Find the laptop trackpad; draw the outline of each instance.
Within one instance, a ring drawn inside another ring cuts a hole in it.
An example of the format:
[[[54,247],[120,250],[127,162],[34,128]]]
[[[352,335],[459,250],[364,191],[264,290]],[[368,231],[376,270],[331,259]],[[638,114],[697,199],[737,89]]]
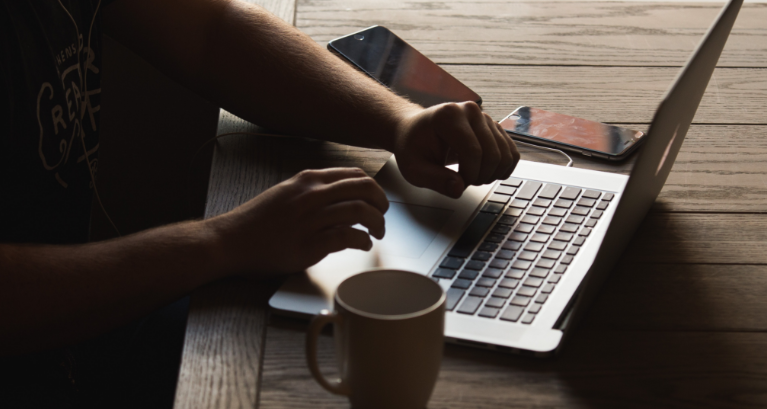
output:
[[[421,257],[450,217],[454,211],[446,209],[395,202],[390,202],[390,207],[385,215],[386,227],[385,238],[378,243],[381,254],[386,255],[417,259]]]

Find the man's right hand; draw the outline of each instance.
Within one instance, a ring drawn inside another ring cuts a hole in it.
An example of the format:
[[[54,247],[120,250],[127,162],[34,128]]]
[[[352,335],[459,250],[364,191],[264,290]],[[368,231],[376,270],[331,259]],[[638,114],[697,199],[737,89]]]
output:
[[[350,248],[368,250],[372,247],[371,235],[378,239],[383,238],[385,231],[384,213],[388,210],[388,201],[381,187],[359,168],[333,168],[331,169],[304,171],[290,179],[273,187],[230,212],[205,221],[215,234],[223,262],[221,266],[227,273],[255,275],[259,278],[269,274],[300,271],[318,262],[331,253]],[[359,223],[367,228],[370,234],[350,227]]]

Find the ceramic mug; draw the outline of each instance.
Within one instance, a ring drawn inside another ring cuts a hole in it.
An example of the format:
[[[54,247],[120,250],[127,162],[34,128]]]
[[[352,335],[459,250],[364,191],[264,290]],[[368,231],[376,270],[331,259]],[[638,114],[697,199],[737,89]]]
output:
[[[334,312],[324,310],[313,319],[308,330],[306,348],[308,365],[312,374],[319,384],[332,393],[348,396],[353,408],[421,409],[425,408],[433,390],[438,375],[442,356],[446,297],[440,286],[429,278],[419,274],[400,270],[380,269],[364,272],[348,278],[339,285],[334,298]],[[317,339],[323,327],[330,323],[334,324],[334,335],[340,374],[340,380],[329,381],[320,372],[317,362]]]

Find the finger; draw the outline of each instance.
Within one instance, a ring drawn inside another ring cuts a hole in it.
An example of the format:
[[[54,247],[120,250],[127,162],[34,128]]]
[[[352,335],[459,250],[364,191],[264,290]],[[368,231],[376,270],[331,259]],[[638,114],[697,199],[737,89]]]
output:
[[[352,225],[360,224],[367,228],[369,233],[379,240],[383,238],[385,233],[385,220],[383,215],[378,209],[363,201],[359,200],[350,201],[333,204],[321,210],[314,218],[314,224],[315,230],[324,230],[333,227],[354,226]]]
[[[515,169],[518,164],[521,157],[520,153],[513,139],[505,130],[500,123],[495,123],[497,128],[505,137],[509,145],[512,156],[513,163],[507,174],[503,179],[508,179],[511,175]]]
[[[297,178],[311,182],[327,184],[333,183],[340,180],[354,178],[363,178],[368,176],[361,168],[326,168],[328,169],[310,170],[305,170],[296,175]]]
[[[465,108],[475,136],[482,146],[482,160],[477,182],[476,184],[485,184],[493,182],[497,167],[501,159],[501,153],[496,141],[496,137],[491,129],[495,129],[489,127],[484,114],[475,104],[471,105],[467,104]]]
[[[389,205],[388,200],[382,188],[371,178],[366,176],[362,178],[356,178],[342,179],[330,184],[324,185],[312,190],[309,194],[310,207],[320,208],[328,206],[335,203],[354,200],[363,200],[379,210],[382,214],[388,210]]]
[[[312,240],[312,244],[316,244],[315,251],[323,258],[328,254],[344,250],[349,248],[367,251],[371,249],[373,244],[368,233],[351,227],[336,227],[324,230],[317,234]]]
[[[462,178],[465,185],[474,184],[477,180],[479,173],[482,156],[482,148],[480,144],[474,136],[474,133],[469,122],[466,118],[463,109],[457,104],[452,103],[439,106],[433,117],[433,128],[436,134],[448,147],[451,153],[457,157],[457,162],[459,165],[459,173]]]
[[[489,115],[485,115],[485,119],[488,127],[492,132],[496,141],[500,154],[500,161],[496,168],[496,172],[493,176],[493,180],[502,179],[506,179],[510,176],[511,170],[513,170],[514,161],[510,146],[509,145],[508,137],[498,129],[497,124]]]
[[[460,174],[452,170],[440,165],[427,162],[420,162],[410,166],[406,169],[401,169],[406,180],[415,186],[433,190],[452,198],[459,198],[462,194],[466,186]]]

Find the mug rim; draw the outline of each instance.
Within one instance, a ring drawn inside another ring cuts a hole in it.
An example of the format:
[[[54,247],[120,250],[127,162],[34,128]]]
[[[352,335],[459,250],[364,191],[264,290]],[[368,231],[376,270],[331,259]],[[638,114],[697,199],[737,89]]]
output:
[[[415,312],[404,314],[377,314],[364,311],[351,306],[346,303],[340,298],[338,289],[337,288],[333,299],[345,309],[353,313],[367,318],[390,321],[408,319],[426,315],[439,308],[445,303],[446,297],[445,292],[440,285],[424,275],[411,271],[380,267],[376,267],[361,272],[348,277],[339,284],[339,288],[346,280],[359,275],[384,271],[398,272],[410,274],[420,277],[429,281],[439,288],[440,292],[440,296],[436,302],[428,307]]]

